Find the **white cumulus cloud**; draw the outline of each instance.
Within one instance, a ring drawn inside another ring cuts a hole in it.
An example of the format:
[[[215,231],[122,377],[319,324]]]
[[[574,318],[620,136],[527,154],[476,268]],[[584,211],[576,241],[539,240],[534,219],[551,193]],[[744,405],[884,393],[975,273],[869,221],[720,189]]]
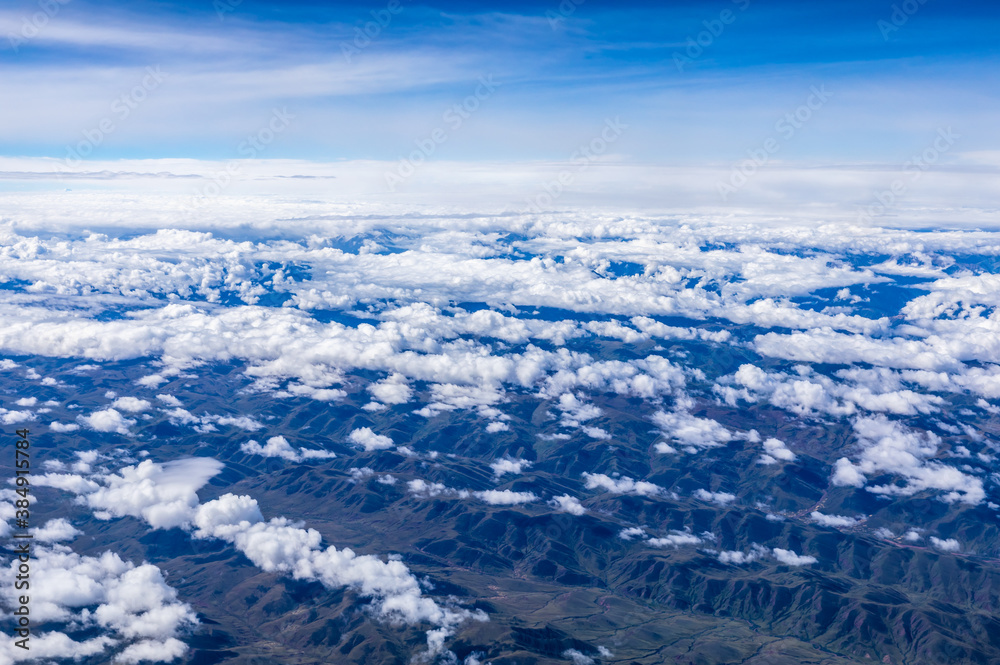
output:
[[[369,427],[364,427],[353,430],[348,436],[348,439],[353,443],[361,447],[367,452],[390,449],[394,447],[394,443],[390,437],[377,434]]]

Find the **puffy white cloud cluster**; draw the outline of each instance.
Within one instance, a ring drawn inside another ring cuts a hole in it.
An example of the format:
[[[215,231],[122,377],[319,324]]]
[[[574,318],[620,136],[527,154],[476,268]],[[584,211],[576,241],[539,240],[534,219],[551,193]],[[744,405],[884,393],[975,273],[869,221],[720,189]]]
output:
[[[641,496],[655,496],[660,494],[664,491],[662,487],[653,483],[620,476],[614,478],[604,474],[596,474],[585,472],[582,475],[587,489],[599,489],[614,494],[633,494]]]
[[[385,405],[405,404],[411,400],[413,392],[405,376],[399,373],[392,373],[386,378],[370,385],[367,390],[372,394],[374,407],[369,410],[377,410]]]
[[[648,537],[644,528],[640,527],[630,527],[620,531],[618,535],[619,538],[625,540],[631,540],[634,538],[644,538]]]
[[[765,452],[758,461],[762,464],[768,465],[777,463],[778,461],[787,462],[795,461],[797,457],[786,445],[783,441],[772,437],[763,441],[762,445]]]
[[[585,515],[586,509],[578,499],[569,495],[561,495],[553,497],[548,504],[560,512],[565,512],[577,516]]]
[[[421,479],[416,479],[408,482],[408,489],[411,494],[423,498],[453,497],[462,499],[475,498],[491,505],[509,506],[534,502],[539,500],[538,496],[531,492],[520,492],[509,490],[487,490],[483,491],[461,490],[450,488],[441,483],[430,483]]]
[[[717,552],[716,556],[721,563],[733,565],[744,565],[768,557],[774,557],[781,564],[798,567],[817,563],[817,558],[807,555],[800,555],[792,551],[779,548],[768,548],[754,543],[748,552],[729,550]]]
[[[401,561],[391,558],[385,561],[373,555],[359,555],[350,549],[322,548],[320,534],[312,529],[305,529],[281,517],[265,521],[255,500],[250,497],[228,494],[199,506],[194,517],[195,537],[217,538],[230,542],[263,571],[288,573],[297,579],[317,580],[330,587],[352,587],[363,595],[376,599],[378,613],[387,618],[413,624],[428,623],[450,629],[465,619],[484,617],[467,611],[445,608],[423,595],[418,581]]]
[[[173,408],[161,410],[172,424],[179,425],[191,425],[196,432],[207,433],[217,431],[216,425],[235,427],[251,433],[263,429],[264,425],[251,417],[243,415],[237,416],[227,416],[212,414],[205,414],[199,417],[179,406]],[[160,400],[169,405],[178,400],[174,398],[170,400]]]
[[[51,472],[35,476],[34,481],[34,485],[51,487],[78,494],[86,494],[97,490],[100,486],[94,481],[75,474]]]
[[[560,395],[556,406],[561,413],[560,425],[569,428],[579,428],[590,437],[598,439],[611,439],[610,435],[603,429],[582,424],[598,417],[603,413],[600,408],[583,400],[582,394],[575,395],[569,392]]]
[[[959,552],[961,549],[961,545],[957,539],[940,539],[931,535],[930,539],[931,543],[935,548],[945,552]]]
[[[927,490],[943,492],[942,499],[947,502],[959,502],[976,505],[985,500],[986,494],[982,480],[933,458],[938,455],[942,444],[940,437],[931,432],[922,432],[908,428],[883,416],[856,419],[854,427],[860,449],[855,462],[846,457],[836,460],[832,481],[834,485],[861,487],[866,486],[867,476],[881,473],[894,474],[906,482],[902,486],[893,483],[865,488],[870,492],[885,495],[909,496]]]
[[[913,299],[903,307],[902,312],[908,319],[927,323],[937,320],[951,320],[964,314],[972,314],[976,306],[996,307],[1000,305],[997,294],[1000,289],[1000,276],[988,273],[978,275],[966,272],[945,276],[939,274],[939,278],[925,286],[931,293]],[[980,314],[986,308],[980,307]]]
[[[665,339],[690,340],[698,340],[722,343],[729,342],[732,336],[728,330],[711,331],[699,328],[681,327],[670,326],[644,316],[632,317],[631,322],[644,333],[649,336]]]
[[[169,394],[157,394],[156,396],[157,400],[170,407],[176,408],[182,406],[182,402],[174,396]]]
[[[822,526],[837,528],[843,528],[855,526],[861,521],[859,518],[847,516],[824,514],[817,511],[814,511],[809,514],[812,521]]]
[[[532,492],[518,492],[510,490],[487,490],[483,491],[474,492],[473,496],[491,505],[517,505],[537,501],[538,497]]]
[[[321,324],[307,313],[290,308],[224,307],[195,303],[174,302],[135,311],[125,318],[97,321],[72,310],[31,307],[24,311],[9,303],[0,304],[33,324],[31,337],[7,338],[0,330],[0,349],[39,354],[92,357],[110,360],[151,356],[160,358],[164,368],[138,382],[145,388],[154,388],[177,375],[180,368],[207,361],[240,359],[251,365],[245,372],[256,379],[256,385],[280,397],[299,395],[325,399],[346,394],[336,386],[343,381],[343,371],[368,370],[385,373],[386,378],[373,384],[371,409],[412,398],[412,381],[430,382],[431,400],[417,411],[429,417],[448,410],[473,409],[491,421],[491,431],[503,431],[505,417],[498,407],[504,400],[504,387],[537,388],[543,397],[558,396],[574,390],[603,390],[651,399],[684,386],[684,371],[661,356],[653,355],[631,361],[596,361],[587,354],[545,350],[529,344],[517,353],[504,352],[483,339],[449,339],[434,328],[423,329],[391,319],[352,327],[336,323]],[[224,417],[194,416],[167,394],[170,420],[206,431],[220,424],[238,425],[252,431],[261,427],[248,419],[241,422]],[[126,431],[130,420],[115,408],[85,417],[87,425],[102,431]]]
[[[898,337],[878,338],[838,332],[828,328],[819,328],[812,330],[787,334],[769,333],[758,336],[754,343],[755,350],[762,355],[778,358],[815,363],[840,364],[848,365],[866,363],[881,367],[935,371],[958,371],[961,367],[961,361],[948,353],[940,352],[925,340],[915,340]]]
[[[82,498],[95,512],[95,516],[105,519],[127,516],[141,518],[155,528],[189,527],[199,502],[197,490],[222,470],[223,464],[211,458],[189,458],[160,464],[147,459],[135,466],[125,467],[117,473],[100,477],[100,485],[90,480],[80,478],[75,488],[83,490]],[[44,484],[74,491],[69,485],[60,485],[52,473],[36,479],[36,484]]]
[[[67,520],[62,517],[46,521],[42,526],[32,530],[35,540],[40,542],[49,543],[71,540],[83,532],[77,529]]]
[[[771,247],[804,247],[835,252],[847,250],[840,238],[857,239],[859,251],[912,251],[924,240],[906,232],[874,233],[868,229],[828,226],[808,240],[789,231],[686,220],[683,225],[671,220],[632,217],[614,222],[581,214],[578,219],[537,220],[480,215],[457,222],[451,215],[421,219],[420,234],[396,236],[410,251],[403,254],[339,250],[323,239],[335,235],[362,235],[375,230],[376,222],[353,219],[326,225],[319,237],[316,222],[289,223],[290,214],[278,214],[287,233],[300,233],[305,242],[240,242],[182,228],[168,228],[125,240],[92,235],[87,238],[52,241],[10,233],[11,278],[25,280],[38,293],[81,294],[81,282],[98,293],[148,304],[160,302],[168,295],[219,302],[227,292],[252,305],[269,290],[290,294],[293,306],[306,309],[321,307],[347,308],[357,301],[392,300],[399,303],[400,317],[414,322],[414,338],[423,326],[438,328],[437,339],[491,334],[514,344],[532,339],[560,341],[570,331],[587,328],[627,341],[639,334],[618,323],[580,326],[575,321],[548,323],[500,316],[497,312],[466,312],[447,317],[436,311],[420,312],[414,308],[453,301],[507,303],[630,316],[642,334],[678,339],[705,338],[708,332],[666,327],[653,331],[651,315],[728,319],[734,323],[804,329],[828,328],[865,333],[883,330],[887,323],[841,312],[818,312],[796,306],[788,297],[807,295],[816,289],[881,283],[887,279],[870,268],[854,268],[824,256],[771,251]],[[524,235],[520,248],[536,256],[514,261],[489,242],[510,231]],[[605,270],[609,260],[628,261],[643,266],[643,275],[616,277]],[[308,281],[288,279],[290,266],[305,264],[314,267]],[[223,229],[246,215],[242,212],[215,216],[211,225]],[[935,246],[952,250],[963,244],[963,238],[942,236]],[[402,217],[381,224],[406,233],[413,225]],[[731,248],[704,249],[710,243],[731,243]],[[130,220],[141,227],[142,209]],[[967,249],[982,241],[970,238],[964,245]],[[56,217],[38,224],[57,226]],[[296,209],[309,210],[309,204],[297,203]],[[174,219],[173,225],[197,224]],[[158,214],[156,224],[162,227],[166,221]]]
[[[26,410],[9,410],[0,408],[0,423],[7,425],[14,425],[25,422],[33,421],[38,418],[34,412]]]
[[[28,353],[118,359],[152,356],[162,359],[165,368],[141,385],[153,386],[170,378],[172,369],[204,361],[242,359],[251,365],[247,373],[279,397],[301,395],[321,399],[340,399],[342,372],[357,369],[380,371],[386,376],[369,387],[372,410],[412,400],[414,380],[431,382],[431,400],[419,411],[430,416],[445,410],[472,408],[491,420],[489,432],[507,431],[497,406],[503,401],[503,386],[537,387],[543,397],[604,390],[650,399],[679,390],[685,383],[684,371],[658,354],[630,361],[597,361],[585,354],[539,349],[533,341],[559,346],[587,334],[634,344],[652,337],[722,344],[731,340],[730,331],[666,325],[651,317],[655,314],[810,329],[822,326],[863,333],[884,329],[884,323],[842,313],[826,314],[800,308],[783,298],[819,288],[885,281],[870,270],[766,249],[767,242],[794,243],[796,238],[768,231],[753,239],[743,229],[704,225],[683,227],[650,220],[598,225],[591,220],[533,226],[530,221],[482,216],[460,224],[447,216],[421,225],[420,239],[404,254],[337,250],[311,227],[301,241],[245,242],[221,239],[200,230],[173,228],[123,239],[92,235],[59,243],[9,233],[20,279],[34,284],[34,292],[97,298],[80,291],[80,274],[91,291],[110,302],[141,304],[145,307],[116,320],[96,320],[87,308],[54,310],[36,306],[41,296],[16,307],[19,319],[31,324],[33,336],[0,336],[0,348]],[[570,312],[593,312],[632,319],[606,318],[598,321],[554,320],[445,306],[456,301],[543,306]],[[391,303],[357,326],[317,322],[308,313],[319,307],[342,309],[379,300]],[[537,257],[515,261],[483,242],[512,231],[524,235],[523,248]],[[643,265],[642,276],[618,277],[608,271],[609,259]],[[253,306],[267,291],[288,294],[292,307],[276,308]],[[709,430],[696,437],[697,421],[690,421],[691,447],[721,440]],[[108,412],[92,424],[107,431],[124,431]],[[361,222],[341,230],[348,235],[374,230]],[[604,429],[580,425],[590,437],[609,438]],[[229,293],[236,295],[244,306],[219,307]],[[311,268],[307,279],[289,277],[302,264]],[[732,249],[703,249],[704,243],[731,243]],[[513,354],[493,341],[525,346]],[[388,223],[403,231],[409,222],[402,218]],[[800,278],[793,283],[784,278],[792,269]],[[410,242],[404,232],[395,236],[398,242]],[[581,420],[567,411],[567,424]],[[213,423],[197,423],[205,432]]]
[[[702,536],[697,536],[688,532],[682,531],[673,531],[667,535],[660,537],[651,537],[646,540],[647,544],[653,547],[661,548],[670,547],[676,548],[685,545],[693,545],[701,543],[706,539]]]
[[[563,426],[572,427],[578,427],[583,422],[599,417],[602,413],[600,408],[592,404],[585,403],[582,399],[582,395],[575,395],[571,393],[563,393],[559,398],[557,407],[563,413],[560,422]]]
[[[496,419],[492,425],[509,418],[495,406],[504,400],[503,392],[496,386],[475,386],[446,383],[431,385],[431,398],[428,404],[414,412],[420,415],[430,418],[444,412],[460,410],[475,410],[480,416],[490,419]]]
[[[62,545],[33,547],[31,579],[31,609],[33,622],[65,625],[63,632],[52,630],[31,636],[29,652],[15,647],[12,639],[4,640],[0,646],[0,662],[18,662],[42,659],[76,659],[103,654],[107,661],[117,663],[170,662],[186,653],[188,646],[179,639],[186,630],[198,623],[195,613],[190,606],[177,600],[177,592],[167,584],[159,568],[149,563],[138,565],[124,561],[115,553],[107,552],[98,557],[82,556]],[[17,559],[11,565],[0,568],[0,583],[13,590]],[[100,628],[101,635],[88,639],[74,639],[70,634],[87,628]],[[1,596],[3,604],[10,609],[13,593]]]
[[[519,475],[532,466],[532,462],[527,460],[505,457],[497,460],[490,464],[492,470],[495,478],[499,479],[504,475],[509,473]]]
[[[359,481],[374,477],[380,484],[389,485],[394,485],[398,479],[390,474],[378,474],[375,470],[368,467],[353,467],[349,469],[349,473],[354,481]]]
[[[129,515],[143,519],[155,528],[182,527],[198,538],[218,538],[232,544],[263,571],[287,573],[298,579],[316,580],[330,587],[349,587],[374,600],[377,613],[388,620],[436,626],[427,635],[428,648],[424,655],[429,659],[445,653],[444,642],[458,624],[466,620],[487,620],[485,613],[443,606],[423,595],[419,582],[402,562],[392,557],[385,561],[374,555],[359,555],[349,549],[323,548],[321,534],[282,517],[265,520],[255,499],[230,493],[202,505],[195,492],[222,469],[221,463],[207,458],[190,458],[161,464],[148,460],[113,474],[97,476],[97,482],[77,476],[63,475],[78,481],[68,483],[56,473],[38,477],[39,483],[73,491],[102,518]],[[485,495],[482,500],[494,500],[506,505],[523,498],[512,492]],[[127,657],[135,659],[145,652],[141,643]],[[162,653],[171,652],[166,645]]]
[[[452,339],[463,337],[488,337],[512,344],[525,344],[532,340],[543,340],[562,346],[569,340],[585,336],[589,332],[600,334],[604,328],[610,337],[619,337],[636,332],[614,322],[609,322],[592,330],[588,330],[589,326],[570,320],[550,322],[539,319],[511,316],[495,310],[483,310],[469,311],[459,308],[448,308],[447,314],[427,302],[417,301],[388,309],[381,317],[396,323],[401,331],[411,337],[415,337],[429,330],[435,331],[441,339]]]
[[[390,449],[394,447],[394,443],[390,437],[377,434],[369,427],[364,427],[353,430],[348,436],[348,439],[356,445],[362,448],[367,452]]]
[[[699,488],[691,495],[696,498],[703,501],[714,503],[721,506],[725,506],[733,502],[737,498],[734,494],[723,492],[713,492]]]
[[[448,487],[442,483],[431,483],[421,479],[415,479],[407,482],[408,490],[410,493],[422,498],[436,498],[442,496],[455,496],[459,498],[468,498],[472,493],[468,490],[459,490]]]
[[[692,533],[688,530],[671,530],[666,536],[656,537],[649,535],[645,529],[640,527],[631,527],[620,531],[618,537],[627,541],[637,539],[652,547],[661,548],[686,546],[699,544],[712,538],[711,534],[706,533],[699,536]]]
[[[685,451],[692,454],[696,453],[701,449],[713,448],[722,446],[734,439],[734,434],[716,421],[706,418],[699,418],[682,409],[671,412],[657,412],[651,417],[662,435],[670,438],[682,446]],[[656,452],[665,453],[676,452],[674,448],[665,442],[660,442],[655,445]]]
[[[130,427],[136,424],[136,420],[124,417],[119,411],[114,408],[108,408],[103,410],[95,412],[85,416],[79,416],[78,420],[90,429],[98,432],[107,433],[112,432],[124,435],[130,434]]]
[[[151,408],[151,403],[146,400],[129,396],[119,397],[112,403],[111,408],[132,413],[137,413],[145,411]]]
[[[80,425],[73,423],[68,423],[52,422],[48,424],[51,431],[59,433],[66,433],[76,431],[80,429]]]
[[[279,435],[268,438],[265,446],[252,439],[240,445],[240,450],[248,454],[280,458],[295,462],[318,459],[333,459],[337,455],[331,451],[312,449],[301,447],[297,449],[291,446],[285,437]]]
[[[896,369],[898,378],[929,390],[953,392],[968,392],[989,398],[1000,397],[1000,325],[986,307],[963,308],[961,301],[952,300],[949,307],[961,309],[953,317],[923,318],[928,313],[917,306],[903,308],[902,313],[911,319],[893,331],[897,334],[874,337],[820,328],[784,334],[771,332],[760,335],[754,340],[754,348],[763,355],[799,361],[845,365],[867,363],[879,370]],[[911,395],[906,389],[887,391],[894,394],[869,394],[862,383],[843,392],[845,398],[852,399],[862,408],[898,413],[928,412],[941,403],[930,396]],[[934,293],[933,297],[938,301],[954,297],[954,293]]]
[[[976,433],[950,424],[949,396],[966,392],[988,400],[1000,397],[1000,330],[996,276],[974,267],[951,270],[956,256],[1000,253],[1000,236],[994,232],[942,231],[930,233],[824,224],[809,229],[637,214],[509,215],[439,211],[415,218],[387,207],[366,216],[343,204],[256,200],[261,206],[220,202],[218,216],[173,219],[174,201],[145,198],[129,211],[129,231],[118,236],[98,194],[80,209],[61,209],[63,198],[36,209],[11,199],[0,228],[4,280],[27,286],[1,294],[0,353],[97,360],[151,360],[154,369],[102,408],[50,424],[52,432],[89,431],[143,437],[137,423],[152,415],[154,396],[168,420],[206,434],[224,426],[259,432],[265,425],[245,415],[194,415],[170,394],[191,369],[213,362],[242,362],[252,388],[280,399],[340,400],[360,395],[370,413],[401,407],[429,418],[466,409],[480,416],[487,434],[510,432],[516,422],[503,411],[524,397],[547,401],[560,426],[605,441],[624,402],[640,422],[653,422],[660,435],[655,451],[698,453],[743,440],[760,446],[760,463],[793,462],[815,448],[731,429],[695,405],[706,385],[730,408],[764,401],[800,418],[852,418],[857,441],[832,467],[833,485],[863,487],[887,497],[931,491],[950,502],[981,503],[986,491],[971,464],[992,462],[992,456],[945,442],[910,425],[927,415],[972,441]],[[38,482],[78,493],[101,517],[132,515],[160,528],[176,526],[227,539],[265,568],[353,584],[350,570],[372,567],[372,598],[419,608],[428,599],[391,591],[390,574],[369,560],[323,549],[314,533],[278,518],[266,522],[255,505],[233,499],[200,505],[195,491],[217,471],[208,460],[170,466],[144,462],[110,475],[84,477],[91,467],[51,468]],[[499,506],[541,501],[533,492],[463,490],[415,479],[407,487],[414,496],[470,498]],[[586,489],[649,497],[665,495],[664,488],[643,479],[585,473]],[[243,443],[242,451],[296,462],[333,454],[297,447],[279,436]],[[396,448],[390,437],[360,426],[346,440],[367,452]],[[880,288],[904,289],[892,279],[902,275],[924,279],[905,306],[887,305]],[[46,406],[29,398],[0,414],[6,425],[35,420]],[[399,616],[438,616],[428,644],[438,649],[452,624],[428,606]],[[547,501],[550,508],[576,516],[586,512],[579,499],[564,493]],[[676,532],[643,540],[666,547],[688,544],[705,536]],[[528,462],[507,458],[492,463],[493,478],[524,472]],[[724,507],[736,499],[733,494],[702,489],[692,497]],[[766,554],[792,566],[816,562],[813,558],[774,548]],[[58,388],[34,371],[0,359],[0,369]],[[815,523],[846,529],[854,518],[814,513]],[[49,538],[71,537],[73,526],[54,522],[39,529]],[[756,549],[718,555],[740,564],[766,555]],[[379,476],[366,467],[353,468],[354,481]],[[81,232],[69,219],[81,219],[104,233]],[[894,482],[872,487],[870,478],[892,474]],[[516,440],[517,431],[491,440]],[[268,538],[286,544],[267,550]]]
[[[727,404],[734,406],[741,400],[756,402],[762,400],[800,415],[814,415],[820,413],[835,416],[848,416],[857,413],[859,409],[903,415],[927,414],[938,411],[944,400],[939,396],[922,393],[903,387],[904,375],[881,368],[876,370],[841,370],[837,372],[838,381],[815,372],[809,366],[799,365],[795,375],[776,372],[768,373],[751,364],[743,364],[733,375],[721,378],[715,390]]]
[[[547,367],[552,374],[544,378],[539,395],[546,398],[553,398],[580,388],[595,392],[611,392],[620,395],[637,397],[650,400],[679,391],[684,387],[687,379],[683,369],[661,355],[649,355],[644,358],[628,362],[616,360],[595,361],[585,354],[572,353],[562,350],[553,354],[542,354],[534,351],[525,354],[525,360],[530,360],[534,366],[528,365],[523,368],[522,378],[541,378]]]
[[[108,457],[95,450],[87,451],[75,451],[74,454],[78,460],[70,466],[71,470],[80,473],[90,473],[93,469],[93,465],[101,459]],[[55,470],[63,470],[66,466],[57,460],[46,460],[46,467]]]
[[[717,556],[719,561],[722,563],[734,565],[742,565],[747,564],[762,558],[771,554],[771,550],[758,544],[752,544],[750,552],[736,551],[731,550],[725,551],[720,551]]]
[[[575,665],[594,665],[595,661],[593,658],[576,649],[567,649],[561,653],[562,658],[569,660]]]
[[[772,555],[781,563],[787,565],[797,567],[814,564],[818,561],[815,557],[808,555],[800,555],[792,551],[779,548],[772,548]]]

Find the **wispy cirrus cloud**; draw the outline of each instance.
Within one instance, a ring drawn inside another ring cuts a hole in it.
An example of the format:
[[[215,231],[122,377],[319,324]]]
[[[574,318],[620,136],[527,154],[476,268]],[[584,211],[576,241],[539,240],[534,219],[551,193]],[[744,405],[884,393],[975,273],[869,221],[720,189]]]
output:
[[[946,125],[978,138],[976,150],[996,149],[998,136],[991,120],[996,100],[984,83],[995,78],[992,53],[983,37],[991,21],[973,19],[959,10],[926,9],[887,44],[875,28],[877,13],[860,1],[787,12],[783,6],[750,6],[688,70],[677,71],[672,56],[720,10],[706,2],[682,6],[612,8],[584,5],[554,26],[546,15],[553,3],[404,6],[355,57],[345,59],[343,50],[372,17],[364,6],[295,4],[280,14],[265,6],[243,2],[221,20],[210,4],[140,10],[85,0],[73,0],[15,51],[0,38],[9,58],[0,82],[17,103],[0,109],[0,150],[6,154],[51,154],[105,113],[109,102],[136,84],[132,80],[145,65],[161,66],[171,79],[101,150],[100,156],[226,155],[261,114],[276,104],[293,104],[300,123],[273,151],[282,157],[395,159],[404,155],[449,107],[467,96],[479,76],[491,75],[504,86],[481,113],[443,146],[434,159],[566,159],[576,146],[607,118],[622,115],[631,128],[614,149],[644,163],[718,164],[730,171],[814,85],[826,85],[834,96],[827,108],[775,156],[776,167],[791,161],[829,165],[853,157],[890,164],[925,143],[925,134]],[[0,13],[0,26],[14,35],[32,7]],[[929,44],[923,39],[930,19],[948,27]],[[933,63],[921,58],[930,49],[939,56]],[[817,39],[831,30],[841,39]],[[899,61],[910,65],[900,76]]]

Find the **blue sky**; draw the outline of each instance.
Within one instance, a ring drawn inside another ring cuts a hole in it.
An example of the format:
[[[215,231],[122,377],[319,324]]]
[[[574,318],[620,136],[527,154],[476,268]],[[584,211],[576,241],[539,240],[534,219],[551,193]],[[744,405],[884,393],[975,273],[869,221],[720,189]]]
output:
[[[267,127],[277,108],[292,118],[256,157],[320,160],[395,160],[440,129],[445,137],[430,158],[453,160],[566,160],[614,117],[629,127],[611,150],[614,160],[663,164],[729,164],[778,135],[776,124],[808,102],[814,87],[830,94],[781,145],[781,159],[808,164],[900,163],[929,144],[941,127],[954,127],[963,143],[947,157],[1000,151],[997,27],[1000,16],[995,3],[913,0],[893,25],[893,2],[808,3],[753,0],[669,3],[537,2],[423,4],[402,0],[396,14],[387,13],[388,3],[218,1],[119,3],[79,0],[15,0],[0,10],[0,80],[7,102],[0,111],[0,155],[65,157],[68,147],[98,135],[88,159],[167,158],[227,159],[241,156],[241,144]],[[372,11],[392,18],[368,43],[354,41],[356,30],[373,20]],[[449,111],[480,89],[480,97],[458,125]],[[484,93],[480,82],[484,77],[497,85]],[[687,40],[702,38],[700,52]],[[150,80],[147,67],[164,75]],[[38,31],[23,26],[34,19]]]

